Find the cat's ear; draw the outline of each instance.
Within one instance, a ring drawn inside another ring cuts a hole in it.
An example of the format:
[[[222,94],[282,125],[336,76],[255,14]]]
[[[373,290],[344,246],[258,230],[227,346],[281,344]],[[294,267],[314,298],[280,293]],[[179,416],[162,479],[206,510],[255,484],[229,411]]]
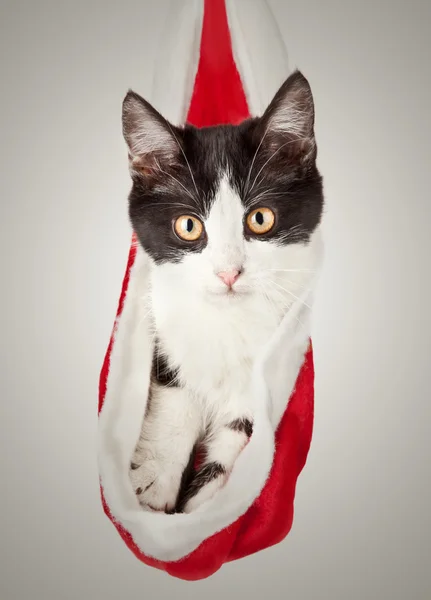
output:
[[[271,153],[277,152],[280,158],[283,157],[297,164],[303,164],[316,159],[316,146],[314,132],[314,102],[310,86],[307,80],[299,71],[295,71],[284,83],[277,92],[264,114],[260,119],[257,132],[263,147]]]
[[[123,134],[129,150],[130,170],[134,173],[144,176],[148,176],[167,166],[173,166],[178,162],[180,151],[180,131],[165,120],[149,103],[136,93],[130,90],[124,99],[122,109],[122,120]]]

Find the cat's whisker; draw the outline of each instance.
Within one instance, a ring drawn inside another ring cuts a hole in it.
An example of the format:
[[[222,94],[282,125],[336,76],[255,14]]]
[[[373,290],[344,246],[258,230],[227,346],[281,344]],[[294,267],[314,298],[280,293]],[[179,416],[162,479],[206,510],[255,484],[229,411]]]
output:
[[[181,144],[179,142],[169,123],[167,123],[170,130],[184,158],[188,168],[192,181],[196,191],[197,197],[198,200],[199,198],[199,192],[191,169],[190,164],[183,149]]]
[[[283,281],[290,284],[294,286],[297,286],[311,293],[312,289],[313,288],[310,288],[298,281],[294,281],[283,277]],[[264,285],[273,284],[279,284],[273,279],[269,279],[271,280],[265,280],[262,282]],[[262,279],[258,278],[256,278],[252,280],[256,283],[260,283]],[[290,270],[281,270],[279,271],[286,272],[290,272]],[[264,272],[269,271],[273,271],[269,269],[264,271]],[[291,271],[294,272],[296,271]]]
[[[277,293],[279,297],[280,297],[285,301],[281,305],[281,307],[272,299],[267,292],[263,284],[260,289],[261,289],[263,295],[265,300],[276,310],[282,308],[285,315],[292,306],[293,302],[286,302],[284,297],[279,290],[273,289],[273,292]],[[305,328],[305,324],[295,315],[294,316],[295,318],[301,326]]]
[[[245,200],[245,205],[247,208],[254,205],[258,204],[262,202],[262,200],[266,200],[270,198],[277,198],[281,195],[280,194],[271,190],[264,190],[263,192]]]
[[[248,174],[244,188],[245,188],[244,196],[246,197],[248,193],[248,189],[250,181],[250,179],[252,171],[255,161],[256,158],[269,129],[269,127],[267,127],[257,148],[253,157]]]
[[[141,317],[140,324],[142,324],[148,317],[152,312],[152,308],[150,308],[146,313],[146,314]]]
[[[312,308],[310,305],[292,292],[286,288],[285,288],[276,282],[275,281],[271,281],[270,283],[277,286],[278,287],[287,293],[291,295],[294,299],[298,301],[309,309],[311,310]]]
[[[283,278],[283,282],[285,282],[292,285],[292,286],[296,286],[307,292],[312,292],[312,290],[311,288],[306,286],[301,283],[293,281]],[[279,285],[278,282],[273,282],[275,283]]]
[[[291,281],[284,278],[283,277],[283,281],[294,286],[298,287],[307,292],[312,292],[312,289],[298,282]],[[277,285],[282,288],[277,282],[270,280],[272,281],[265,281],[264,285]]]
[[[156,159],[156,162],[159,172],[169,177],[177,183],[185,192],[193,201],[195,199],[194,198],[190,191],[175,177],[170,173],[166,171],[161,168],[159,163]]]
[[[303,226],[299,224],[292,227],[286,232],[277,238],[276,242],[277,241],[284,243],[290,243],[303,242],[308,238],[308,234],[306,230],[302,227]]]
[[[294,140],[290,140],[279,146],[267,160],[263,165],[257,174],[255,178],[252,187],[251,185],[250,194],[253,189],[259,176],[263,170],[267,165],[283,148],[284,147],[288,145],[293,143],[297,143],[301,141],[300,139],[296,139]]]
[[[276,303],[269,295],[267,290],[264,285],[261,285],[261,290],[263,294],[264,298],[271,307],[277,310],[281,308],[284,312],[289,307],[289,303],[283,302],[279,307]],[[279,297],[281,297],[281,295],[279,292]]]
[[[272,268],[270,269],[266,269],[266,271],[277,272],[282,272],[301,273],[313,273],[318,272],[314,269],[276,269]]]
[[[280,298],[285,301],[282,305],[285,310],[290,311],[288,310],[292,308],[294,302],[291,300],[286,300],[285,296],[280,289],[273,288],[271,292],[277,294],[279,298]],[[296,320],[305,328],[305,324],[298,318],[300,317],[295,316]]]
[[[298,224],[293,226],[289,229],[289,232],[294,232],[298,230],[301,231],[303,230],[302,225]]]
[[[185,208],[191,211],[196,212],[196,207],[182,203],[161,203],[155,202],[153,203],[145,204],[146,208],[151,207],[155,207],[155,208],[163,206],[166,206],[176,208],[180,207]]]

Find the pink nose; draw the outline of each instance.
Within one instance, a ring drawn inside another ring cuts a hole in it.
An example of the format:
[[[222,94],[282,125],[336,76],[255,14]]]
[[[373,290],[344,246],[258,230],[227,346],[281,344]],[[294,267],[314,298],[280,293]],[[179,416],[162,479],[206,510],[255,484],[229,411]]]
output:
[[[218,277],[229,287],[232,287],[239,277],[241,273],[237,270],[231,270],[229,271],[224,271],[217,273]]]

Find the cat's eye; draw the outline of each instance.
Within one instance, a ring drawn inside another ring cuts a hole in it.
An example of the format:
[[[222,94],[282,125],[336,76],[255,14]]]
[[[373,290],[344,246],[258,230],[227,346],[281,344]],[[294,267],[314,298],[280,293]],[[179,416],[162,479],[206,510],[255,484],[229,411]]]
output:
[[[196,241],[202,236],[203,230],[203,226],[199,219],[193,216],[189,215],[184,215],[178,218],[177,218],[174,224],[174,228],[177,235],[182,239],[186,241]]]
[[[255,234],[263,234],[267,233],[271,230],[273,226],[275,221],[275,217],[274,213],[271,209],[262,207],[254,210],[248,215],[246,220],[248,228]]]

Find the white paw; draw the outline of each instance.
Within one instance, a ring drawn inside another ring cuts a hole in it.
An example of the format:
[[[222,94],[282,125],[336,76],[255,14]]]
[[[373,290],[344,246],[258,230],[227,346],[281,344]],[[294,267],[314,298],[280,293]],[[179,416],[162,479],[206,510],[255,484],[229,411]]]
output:
[[[212,498],[225,484],[228,478],[228,474],[222,474],[203,486],[198,492],[187,501],[184,507],[184,513],[190,513],[195,511]]]
[[[141,456],[135,455],[131,465],[130,474],[132,485],[141,505],[147,510],[168,512],[173,510],[176,504],[178,493],[180,486],[184,465],[162,460],[156,456],[152,455],[145,457]]]

